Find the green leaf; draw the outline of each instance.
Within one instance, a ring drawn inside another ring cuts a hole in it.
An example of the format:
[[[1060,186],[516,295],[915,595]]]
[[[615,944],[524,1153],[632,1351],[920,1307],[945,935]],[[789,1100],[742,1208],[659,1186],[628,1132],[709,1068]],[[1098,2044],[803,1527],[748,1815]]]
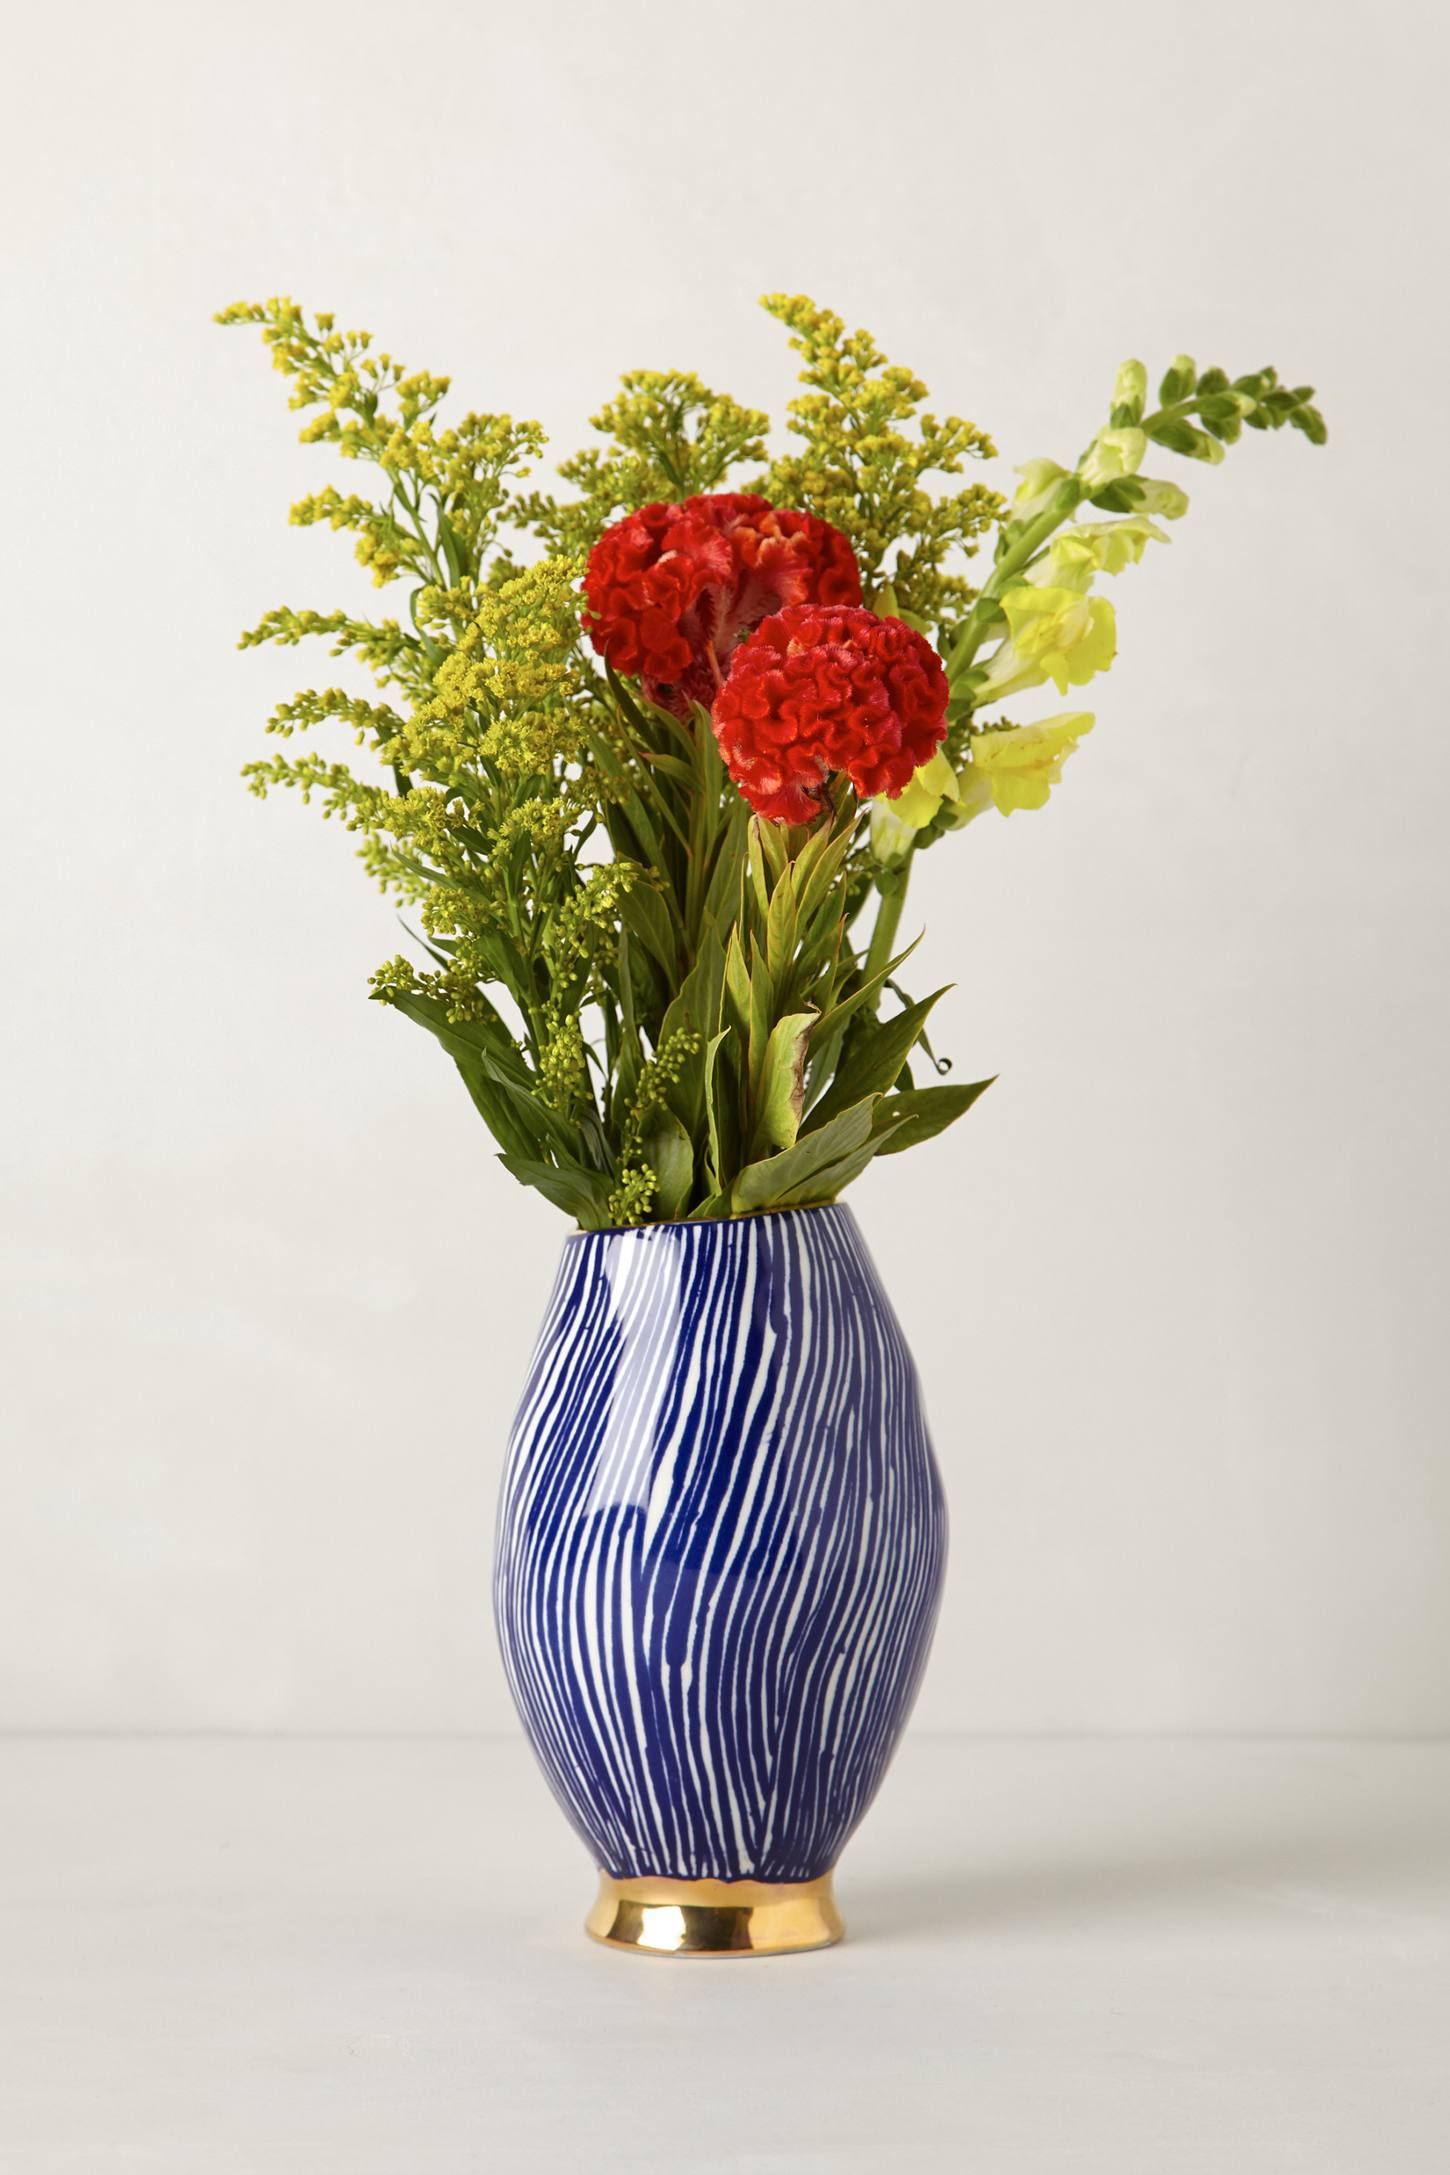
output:
[[[636,882],[624,891],[619,901],[620,919],[638,939],[648,954],[672,983],[677,974],[679,962],[679,931],[661,892],[654,883]]]
[[[1192,357],[1178,355],[1160,382],[1159,399],[1163,406],[1170,406],[1187,398],[1194,391],[1197,380],[1197,373]]]
[[[763,846],[760,818],[752,818],[749,826],[747,844],[749,874],[757,911],[762,920],[768,915],[771,894],[770,879]]]
[[[603,1174],[587,1172],[575,1166],[559,1166],[510,1154],[502,1154],[499,1159],[521,1184],[538,1190],[555,1205],[574,1217],[582,1229],[598,1229],[607,1227],[610,1182]]]
[[[718,1187],[724,1184],[727,1174],[727,1156],[733,1164],[735,1126],[731,1122],[727,1127],[727,1114],[723,1107],[724,1083],[721,1077],[718,1053],[731,1038],[731,1030],[727,1027],[715,1035],[707,1044],[703,1069],[703,1078],[708,1147],[708,1166],[712,1181]]]
[[[726,779],[724,760],[715,733],[710,709],[695,701],[688,727],[681,726],[681,732],[689,741],[695,765],[700,796],[719,812]],[[745,806],[733,792],[725,806],[743,812]]]
[[[570,1155],[576,1144],[576,1131],[535,1096],[532,1077],[499,1015],[490,1006],[478,1019],[450,1021],[443,1005],[437,999],[401,994],[388,996],[389,1005],[429,1031],[455,1061],[475,1105],[503,1147],[511,1152],[523,1146],[535,1153],[548,1147]]]
[[[464,581],[469,571],[469,557],[455,530],[445,514],[440,511],[437,517],[438,539],[448,566],[451,582],[456,585]]]
[[[787,880],[777,884],[771,898],[766,918],[765,954],[767,971],[778,999],[796,954],[798,930],[796,906],[792,882]]]
[[[693,791],[696,775],[694,767],[680,758],[646,750],[641,759],[651,777],[663,777],[689,791]]]
[[[623,924],[618,933],[618,961],[617,992],[619,1008],[618,1044],[614,1062],[611,1113],[616,1122],[621,1121],[637,1087],[644,1059],[635,1010],[630,930]]]
[[[878,1153],[891,1154],[919,1144],[941,1132],[969,1109],[993,1082],[988,1079],[968,1084],[945,1084],[907,1091],[883,1097],[877,1108],[877,1123],[900,1119],[890,1138],[880,1145]]]
[[[1241,434],[1243,426],[1243,417],[1236,412],[1230,417],[1216,416],[1211,419],[1205,418],[1205,429],[1213,438],[1222,443],[1229,444],[1237,442]]]
[[[1090,497],[1089,503],[1096,508],[1117,513],[1130,513],[1140,504],[1142,493],[1131,479],[1117,479]]]
[[[883,1021],[859,1019],[846,1042],[842,1061],[832,1084],[812,1111],[806,1127],[808,1134],[835,1117],[840,1110],[858,1103],[861,1097],[886,1092],[897,1079],[935,1004],[946,991],[946,987]]]
[[[667,1088],[667,1101],[694,1137],[697,1133],[704,1106],[704,1076],[703,1053],[708,1040],[718,1029],[721,1010],[721,996],[726,960],[717,934],[712,928],[707,934],[695,963],[665,1011],[658,1030],[657,1045],[662,1047],[676,1031],[690,1031],[700,1037],[699,1054],[686,1063],[678,1079]]]
[[[746,854],[747,838],[746,803],[739,801],[728,812],[727,820],[718,842],[705,900],[704,915],[707,926],[713,925],[723,936],[738,918],[741,883],[741,871]]]
[[[752,938],[751,944],[748,1052],[749,1076],[753,1095],[758,1094],[764,1077],[765,1054],[776,1009],[771,981],[764,955]]]
[[[832,925],[836,920],[835,886],[849,851],[852,839],[852,826],[848,825],[834,837],[824,828],[812,838],[797,859],[793,881],[801,942],[808,945],[816,933],[813,925],[826,907],[830,907]]]
[[[504,1151],[528,1156],[537,1152],[542,1143],[522,1122],[505,1091],[489,1078],[481,1064],[473,1058],[454,1054],[455,1066],[476,1109]]]
[[[757,1117],[752,1150],[757,1153],[768,1146],[786,1150],[795,1144],[804,1104],[804,1071],[808,1040],[817,1015],[813,1010],[788,1015],[776,1021],[768,1038],[761,1078],[756,1087]]]
[[[725,971],[725,955],[718,933],[711,927],[702,942],[695,963],[665,1015],[661,1033],[661,1040],[676,1026],[690,1028],[704,1036],[713,1033],[719,1025],[722,987]]]
[[[735,1028],[748,1045],[751,1015],[751,981],[738,929],[732,928],[726,948],[723,990]],[[722,1019],[727,1015],[722,1004]]]
[[[872,1095],[839,1114],[816,1131],[801,1137],[793,1147],[748,1165],[735,1180],[732,1190],[732,1203],[736,1212],[764,1209],[781,1202],[785,1196],[819,1179],[819,1174],[840,1159],[854,1153],[869,1140],[876,1097]]]
[[[654,1121],[643,1142],[644,1155],[657,1180],[657,1205],[666,1217],[679,1218],[688,1200],[694,1178],[694,1153],[691,1138],[684,1125],[671,1111],[665,1110]]]
[[[675,741],[683,754],[694,755],[694,740],[687,726],[671,713],[636,697],[611,666],[605,665],[606,678],[618,709],[630,728],[631,736],[643,749],[658,752],[661,736]]]
[[[684,838],[673,812],[658,794],[651,795],[652,807],[638,788],[640,779],[647,771],[626,767],[605,735],[596,732],[586,737],[592,762],[611,785],[612,795],[606,814],[607,828],[618,849],[623,835],[626,856],[655,869],[665,865],[666,855],[663,837],[656,818],[661,816],[678,837]],[[621,834],[621,817],[626,828]]]
[[[798,835],[792,828],[760,817],[751,817],[751,838],[759,847],[769,870],[772,887],[787,875],[790,864],[790,839]]]
[[[919,935],[880,969],[862,981],[856,989],[822,1015],[817,1027],[817,1039],[844,1027],[860,1008],[872,998],[911,956],[921,941]]]
[[[825,1204],[833,1200],[857,1177],[878,1154],[889,1151],[890,1139],[898,1127],[891,1125],[873,1134],[855,1150],[823,1167],[811,1179],[782,1197],[776,1205],[784,1207],[801,1207]]]
[[[1148,434],[1163,448],[1192,457],[1197,446],[1199,434],[1186,424],[1180,421],[1173,420],[1154,425]]]
[[[520,1087],[503,1075],[486,1052],[481,1061],[485,1071],[502,1085],[511,1102],[511,1107],[541,1146],[547,1146],[567,1158],[573,1155],[578,1143],[578,1128],[548,1106],[531,1088]]]
[[[501,1016],[481,993],[477,996],[478,1016],[467,1020],[450,1020],[442,1001],[431,997],[391,993],[383,1001],[436,1036],[452,1054],[463,1052],[487,1053],[517,1084],[527,1086],[530,1076],[520,1051]]]
[[[808,1103],[819,1099],[826,1089],[839,1061],[842,1047],[852,1022],[872,1001],[901,964],[909,957],[921,940],[919,935],[905,950],[872,975],[863,979],[853,991],[824,1013],[812,1035],[808,1057],[807,1090]]]

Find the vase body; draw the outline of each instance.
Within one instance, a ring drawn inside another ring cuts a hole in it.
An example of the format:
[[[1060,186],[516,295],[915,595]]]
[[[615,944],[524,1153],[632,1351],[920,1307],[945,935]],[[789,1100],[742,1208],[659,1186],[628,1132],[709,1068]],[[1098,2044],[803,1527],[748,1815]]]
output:
[[[505,1668],[526,1731],[556,1796],[600,1868],[609,1909],[589,1929],[625,1945],[738,1949],[811,1946],[836,1936],[828,1875],[877,1788],[911,1707],[930,1644],[945,1562],[946,1514],[911,1357],[849,1209],[836,1205],[722,1221],[683,1223],[569,1237],[515,1422],[501,1501],[494,1599]]]

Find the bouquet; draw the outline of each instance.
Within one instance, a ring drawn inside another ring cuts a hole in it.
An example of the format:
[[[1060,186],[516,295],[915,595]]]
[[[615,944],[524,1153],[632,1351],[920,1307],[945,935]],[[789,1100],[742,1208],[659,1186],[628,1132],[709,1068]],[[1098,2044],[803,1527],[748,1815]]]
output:
[[[913,860],[984,816],[1042,808],[1095,719],[1081,708],[1027,716],[1020,705],[1049,684],[1064,701],[1113,663],[1117,620],[1102,584],[1135,565],[1189,506],[1180,483],[1143,470],[1161,454],[1217,464],[1246,429],[1326,434],[1310,388],[1173,358],[1151,403],[1143,364],[1120,367],[1105,420],[1074,465],[1030,459],[1010,500],[967,473],[997,450],[976,424],[927,411],[921,381],[808,298],[770,295],[763,306],[787,329],[805,390],[786,411],[793,445],[770,456],[767,418],[683,372],[632,371],[593,423],[601,441],[560,466],[566,497],[529,487],[543,431],[499,413],[442,418],[449,386],[285,300],[232,306],[219,321],[257,325],[306,420],[301,436],[373,471],[375,489],[346,495],[331,485],[292,508],[292,521],[352,531],[358,559],[406,602],[388,619],[278,608],[241,645],[322,639],[370,669],[373,690],[306,689],[270,718],[275,736],[341,724],[370,759],[365,772],[323,753],[279,753],[246,766],[254,792],[290,786],[358,835],[363,864],[400,905],[416,948],[377,969],[371,994],[430,1033],[453,1063],[510,1172],[590,1230],[830,1203],[872,1160],[925,1142],[965,1113],[989,1083],[943,1080],[927,1032],[942,991],[913,994],[899,932]]]

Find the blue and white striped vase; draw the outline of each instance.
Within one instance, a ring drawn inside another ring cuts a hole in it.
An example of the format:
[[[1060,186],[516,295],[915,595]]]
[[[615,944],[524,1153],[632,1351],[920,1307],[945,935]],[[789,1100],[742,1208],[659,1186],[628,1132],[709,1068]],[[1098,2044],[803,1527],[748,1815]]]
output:
[[[944,1570],[947,1517],[911,1357],[850,1210],[832,1206],[570,1236],[516,1418],[501,1499],[494,1606],[507,1674],[525,1729],[556,1796],[601,1870],[589,1932],[615,1946],[678,1953],[733,1954],[823,1946],[840,1937],[831,1870],[875,1793],[912,1706],[931,1640]]]

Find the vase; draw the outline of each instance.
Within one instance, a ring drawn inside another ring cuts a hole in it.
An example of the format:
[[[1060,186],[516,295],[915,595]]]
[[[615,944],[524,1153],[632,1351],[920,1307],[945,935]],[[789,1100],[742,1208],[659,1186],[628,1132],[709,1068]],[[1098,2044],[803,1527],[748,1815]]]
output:
[[[513,1428],[500,1509],[493,1597],[506,1674],[527,1735],[558,1801],[592,1854],[601,1882],[585,1930],[613,1947],[673,1954],[733,1955],[821,1948],[841,1937],[832,1869],[879,1786],[914,1701],[934,1627],[945,1562],[946,1513],[911,1356],[850,1210],[837,1205],[569,1236]]]

